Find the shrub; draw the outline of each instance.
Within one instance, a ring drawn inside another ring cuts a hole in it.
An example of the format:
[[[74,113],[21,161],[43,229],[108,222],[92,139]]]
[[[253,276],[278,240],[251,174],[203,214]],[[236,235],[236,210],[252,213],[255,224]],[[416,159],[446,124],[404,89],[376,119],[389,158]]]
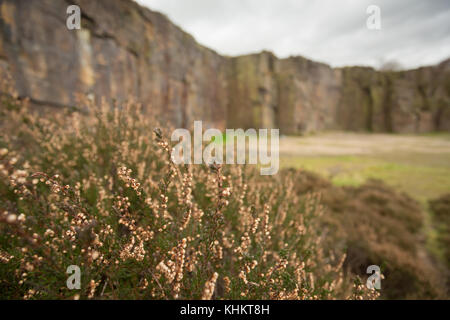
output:
[[[369,265],[379,265],[384,276],[381,289],[381,298],[388,299],[429,299],[445,297],[445,285],[441,280],[440,265],[435,262],[426,250],[423,230],[425,213],[420,204],[406,194],[400,193],[378,180],[367,181],[364,185],[357,187],[336,187],[313,173],[292,171],[291,175],[296,181],[296,191],[297,195],[313,192],[320,192],[322,196],[321,203],[327,208],[327,212],[320,218],[322,229],[327,235],[322,246],[332,248],[336,251],[341,250],[347,255],[344,265],[344,270],[357,275],[366,274],[366,270]]]
[[[444,263],[446,268],[445,273],[447,280],[447,289],[449,290],[448,294],[450,294],[450,194],[445,194],[434,200],[429,201],[429,205],[431,210],[433,214],[434,222],[437,232],[437,239],[442,250]]]
[[[375,297],[376,293],[367,291],[360,285],[351,292],[350,281],[343,276],[342,265],[345,256],[338,256],[324,246],[318,218],[324,210],[316,195],[300,196],[295,193],[295,181],[287,174],[271,177],[261,177],[255,168],[236,166],[174,165],[170,159],[171,146],[165,139],[168,130],[159,129],[154,119],[132,103],[113,108],[104,103],[98,108],[88,101],[80,100],[81,111],[60,111],[46,117],[39,116],[10,96],[2,95],[0,154],[0,298],[5,299],[181,299],[318,299]],[[66,285],[67,269],[72,264],[81,268],[81,290],[69,290]]]

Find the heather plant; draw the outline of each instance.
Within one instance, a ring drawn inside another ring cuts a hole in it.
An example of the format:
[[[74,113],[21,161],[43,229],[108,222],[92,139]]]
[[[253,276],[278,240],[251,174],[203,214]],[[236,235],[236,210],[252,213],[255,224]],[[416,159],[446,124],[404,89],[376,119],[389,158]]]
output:
[[[175,165],[170,158],[172,146],[168,140],[169,129],[159,125],[155,118],[135,103],[112,107],[104,102],[97,106],[89,99],[80,99],[79,108],[52,113],[44,117],[34,112],[25,101],[20,101],[10,92],[1,95],[0,178],[0,298],[5,299],[320,299],[377,297],[376,292],[369,292],[358,282],[352,290],[351,280],[344,277],[342,266],[345,256],[336,254],[322,246],[323,235],[317,219],[323,212],[319,194],[297,195],[289,175],[260,176],[257,168],[242,166]],[[79,266],[81,273],[81,289],[69,289],[66,284],[67,268],[72,265]]]

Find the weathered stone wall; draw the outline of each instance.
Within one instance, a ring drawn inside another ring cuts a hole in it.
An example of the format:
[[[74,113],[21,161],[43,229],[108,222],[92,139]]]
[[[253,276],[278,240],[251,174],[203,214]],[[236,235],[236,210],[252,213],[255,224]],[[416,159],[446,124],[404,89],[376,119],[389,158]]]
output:
[[[279,123],[284,128],[283,132],[291,134],[337,128],[337,106],[342,88],[341,72],[332,68],[325,64],[314,62],[301,57],[293,57],[280,60],[280,71],[278,75],[279,95]]]
[[[225,58],[200,45],[189,35],[174,25],[163,15],[143,8],[133,2],[122,0],[80,1],[44,0],[0,0],[1,20],[0,57],[9,67],[20,95],[31,97],[34,101],[58,106],[75,104],[75,93],[93,93],[99,97],[114,98],[120,102],[130,97],[138,99],[148,108],[161,111],[167,120],[178,126],[186,125],[199,118],[217,126],[225,126],[227,97],[224,76]],[[82,8],[82,29],[69,31],[65,24],[67,5],[76,3]]]
[[[354,67],[341,69],[342,73],[342,90],[336,120],[340,128],[346,130],[364,130],[378,132],[400,132],[411,133],[416,132],[449,131],[450,93],[450,59],[436,66],[398,72],[386,71],[381,72],[368,68]]]
[[[228,111],[227,124],[231,127],[256,128],[272,128],[277,127],[276,117],[278,104],[277,72],[278,66],[278,60],[272,53],[266,52],[261,52],[263,53],[229,58],[227,77],[228,88],[227,92],[229,101],[227,111]]]
[[[129,0],[0,0],[0,68],[10,70],[20,95],[30,97],[34,103],[60,107],[76,104],[76,93],[90,93],[109,100],[114,99],[120,102],[132,97],[143,103],[146,108],[161,113],[161,119],[177,126],[190,127],[194,120],[203,120],[210,126],[236,128],[279,127],[283,133],[294,134],[311,131],[335,129],[387,132],[427,132],[437,130],[450,131],[450,59],[436,66],[401,72],[380,72],[371,68],[355,67],[333,69],[327,65],[299,57],[279,59],[269,52],[236,57],[224,57],[201,45],[161,14],[144,8]],[[66,9],[69,4],[78,4],[82,11],[82,30],[68,31],[65,25]]]

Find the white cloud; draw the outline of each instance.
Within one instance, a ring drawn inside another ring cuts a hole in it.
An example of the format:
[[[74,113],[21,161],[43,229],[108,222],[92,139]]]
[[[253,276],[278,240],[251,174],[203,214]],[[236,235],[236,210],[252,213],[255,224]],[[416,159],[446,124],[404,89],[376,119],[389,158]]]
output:
[[[387,60],[395,60],[405,67],[409,68],[438,63],[450,56],[450,2],[443,0],[426,1],[418,0],[378,0],[374,1],[366,0],[234,0],[136,0],[141,4],[165,14],[175,23],[194,36],[198,42],[226,55],[238,55],[261,51],[265,49],[273,52],[280,57],[300,55],[336,66],[351,65],[370,65],[376,67]],[[366,25],[366,9],[371,3],[381,7],[381,30],[367,30]]]

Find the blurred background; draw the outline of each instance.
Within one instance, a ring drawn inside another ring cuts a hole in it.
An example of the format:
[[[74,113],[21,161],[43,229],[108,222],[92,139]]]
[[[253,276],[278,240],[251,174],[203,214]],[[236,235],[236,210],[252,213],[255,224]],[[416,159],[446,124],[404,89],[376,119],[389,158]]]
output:
[[[331,213],[329,221],[341,221],[340,237],[348,239],[351,258],[346,263],[353,271],[365,273],[362,267],[373,261],[391,263],[390,273],[408,274],[392,287],[401,286],[400,293],[392,289],[390,297],[436,297],[435,292],[426,286],[408,287],[409,279],[416,276],[419,283],[427,282],[420,270],[448,281],[450,208],[450,3],[444,0],[430,1],[407,0],[397,1],[302,1],[148,0],[70,1],[80,7],[81,29],[68,30],[68,2],[60,0],[0,0],[0,72],[11,75],[12,86],[20,99],[28,98],[31,105],[43,115],[77,106],[77,94],[82,94],[99,103],[102,99],[117,107],[129,99],[142,102],[144,112],[156,113],[161,121],[176,127],[191,128],[194,120],[203,120],[207,127],[226,128],[279,128],[282,135],[280,142],[281,167],[303,170],[302,191],[321,191]],[[374,229],[373,237],[362,244],[358,242],[368,231]],[[368,28],[368,19],[376,19],[380,22],[378,29]],[[366,10],[371,4],[379,7],[379,16]],[[414,260],[421,266],[414,270]]]

